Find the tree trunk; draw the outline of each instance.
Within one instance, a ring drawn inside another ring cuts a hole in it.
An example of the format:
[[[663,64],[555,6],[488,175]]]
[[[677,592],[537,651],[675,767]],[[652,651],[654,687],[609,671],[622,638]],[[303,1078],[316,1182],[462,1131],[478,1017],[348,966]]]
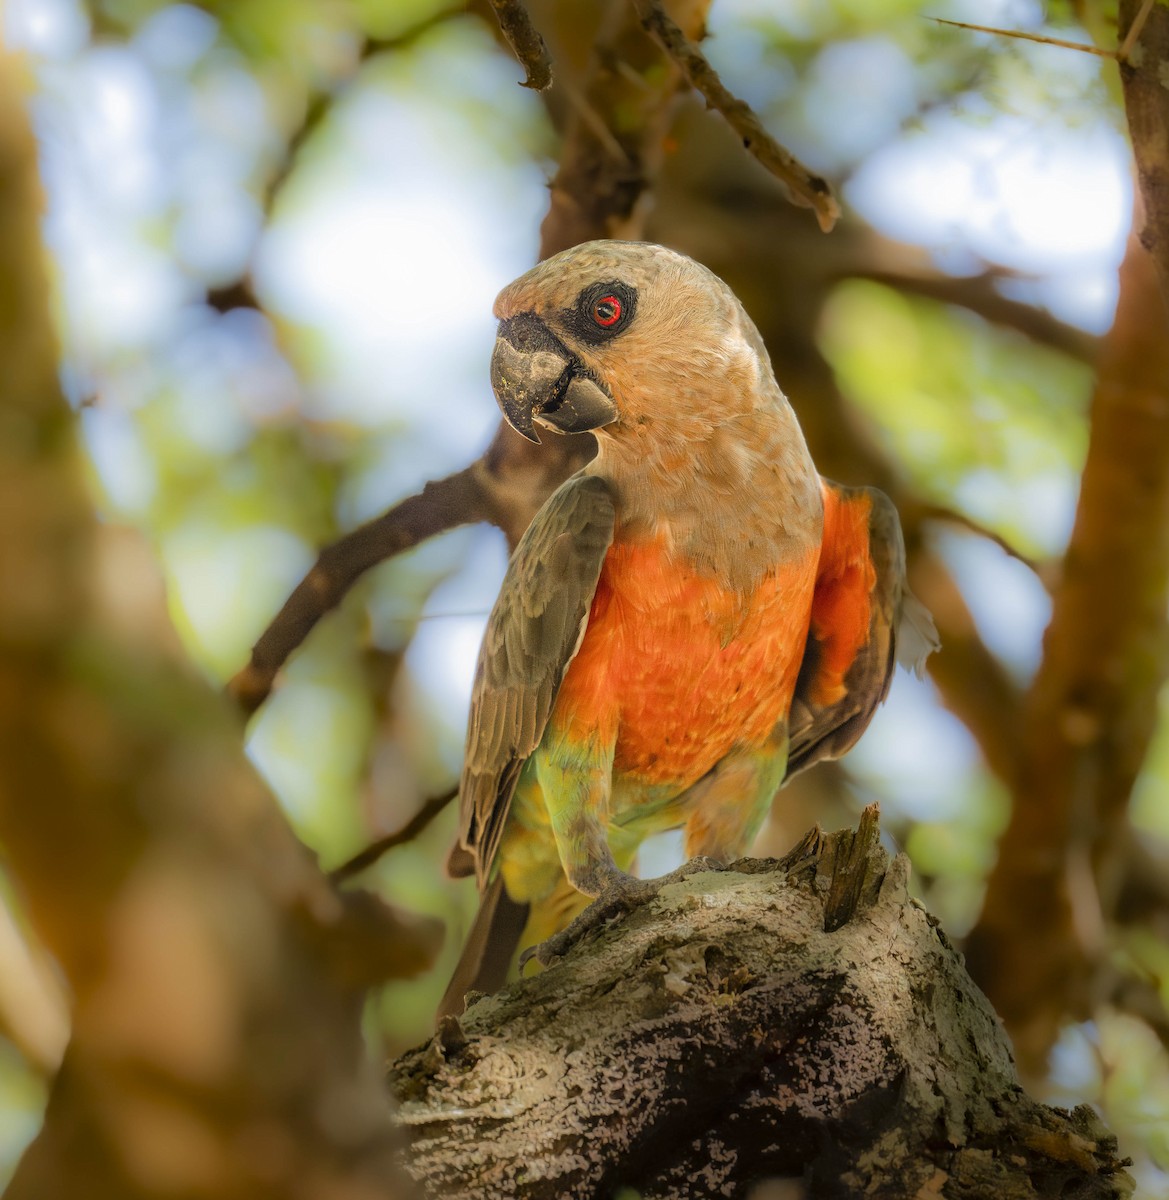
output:
[[[427,968],[439,938],[434,922],[402,921],[373,897],[338,894],[294,835],[240,749],[238,722],[178,652],[152,562],[137,540],[96,522],[73,434],[74,417],[61,397],[38,228],[36,160],[11,57],[0,55],[0,571],[0,831],[5,879],[67,982],[73,1029],[41,1129],[4,1192],[6,1200],[359,1200],[409,1195],[383,1093],[359,1036],[363,987]]]
[[[907,896],[907,859],[890,860],[878,844],[875,811],[867,811],[859,832],[811,833],[784,860],[743,860],[724,872],[704,872],[664,886],[655,900],[577,946],[549,970],[493,997],[475,997],[460,1023],[449,1018],[433,1041],[394,1063],[390,1077],[411,1142],[408,1168],[435,1195],[446,1197],[608,1197],[626,1185],[648,1200],[744,1195],[760,1179],[800,1176],[807,1196],[904,1198],[1123,1197],[1133,1189],[1111,1138],[1086,1106],[1069,1113],[1044,1107],[1023,1093],[1002,1028],[935,920]]]

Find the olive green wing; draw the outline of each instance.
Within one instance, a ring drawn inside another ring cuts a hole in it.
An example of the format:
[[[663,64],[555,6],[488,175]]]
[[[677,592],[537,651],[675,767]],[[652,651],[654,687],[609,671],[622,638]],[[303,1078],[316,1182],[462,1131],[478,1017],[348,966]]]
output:
[[[487,624],[474,681],[460,794],[459,844],[448,863],[453,874],[475,873],[482,888],[493,863],[521,768],[541,740],[566,669],[579,648],[606,553],[612,543],[615,518],[610,486],[595,476],[577,474],[564,483],[541,508],[517,546]]]
[[[835,519],[824,527],[833,531],[833,543],[825,542],[813,600],[812,620],[789,719],[787,779],[822,760],[839,758],[856,743],[887,694],[896,662],[921,676],[927,656],[940,646],[930,611],[911,593],[906,579],[905,550],[898,512],[889,497],[873,488],[845,488],[824,480],[826,511],[835,508]],[[834,660],[832,639],[845,636],[853,650],[846,665]],[[863,627],[851,630],[846,627],[850,620],[860,621]]]

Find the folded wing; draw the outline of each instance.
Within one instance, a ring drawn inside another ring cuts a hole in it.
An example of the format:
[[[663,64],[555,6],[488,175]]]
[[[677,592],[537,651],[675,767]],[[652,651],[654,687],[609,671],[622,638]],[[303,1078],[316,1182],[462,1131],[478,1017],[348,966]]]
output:
[[[896,661],[921,675],[926,657],[940,645],[931,615],[908,588],[905,571],[905,550],[897,511],[886,495],[872,488],[846,488],[824,480],[824,535],[806,647],[789,720],[788,778],[822,760],[839,758],[858,740],[887,693]]]
[[[613,538],[614,508],[608,484],[594,476],[575,475],[563,484],[537,514],[515,550],[486,630],[474,681],[463,772],[460,785],[460,841],[447,864],[454,875],[474,873],[483,888],[493,862],[521,768],[539,744],[565,672],[580,645],[604,559]]]

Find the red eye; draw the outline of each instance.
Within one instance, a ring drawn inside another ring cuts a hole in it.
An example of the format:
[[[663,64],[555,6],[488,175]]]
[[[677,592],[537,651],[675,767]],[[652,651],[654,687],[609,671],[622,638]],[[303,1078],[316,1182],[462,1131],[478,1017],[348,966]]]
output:
[[[612,327],[620,320],[622,313],[622,305],[618,298],[612,295],[608,295],[595,302],[592,311],[593,318],[598,325],[604,328]]]

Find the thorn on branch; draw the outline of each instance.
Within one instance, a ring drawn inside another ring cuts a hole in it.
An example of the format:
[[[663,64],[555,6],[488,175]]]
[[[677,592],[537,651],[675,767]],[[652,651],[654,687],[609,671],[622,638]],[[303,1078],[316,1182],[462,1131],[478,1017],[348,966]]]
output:
[[[705,98],[708,107],[718,110],[741,140],[744,147],[766,169],[787,187],[793,203],[812,209],[823,232],[831,231],[840,215],[839,205],[827,181],[807,168],[769,134],[753,110],[729,91],[702,52],[683,32],[664,10],[660,0],[632,0],[643,26],[680,68],[690,84]]]
[[[545,91],[552,83],[552,63],[546,44],[520,0],[490,0],[502,33],[525,71],[526,78],[521,85],[538,91]]]
[[[926,18],[938,24],[970,31],[981,32],[997,36],[1067,49],[1106,58],[1124,60],[1127,54],[1127,48],[1122,47],[1121,51],[1107,50],[1088,43],[1081,43],[1037,34],[934,17]]]

